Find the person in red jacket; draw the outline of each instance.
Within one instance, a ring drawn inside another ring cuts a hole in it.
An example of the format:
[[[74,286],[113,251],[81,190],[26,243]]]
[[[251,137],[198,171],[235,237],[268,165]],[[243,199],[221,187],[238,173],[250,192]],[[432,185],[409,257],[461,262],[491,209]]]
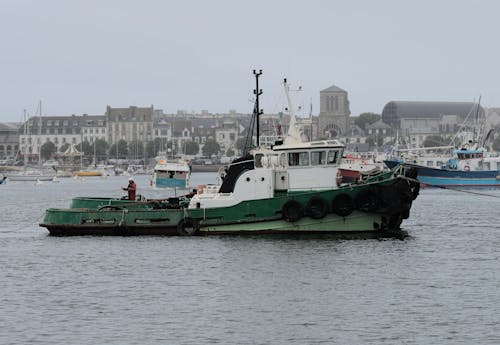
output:
[[[128,199],[131,200],[135,200],[136,196],[136,185],[132,178],[129,178],[128,182],[128,186],[121,189],[128,191]]]

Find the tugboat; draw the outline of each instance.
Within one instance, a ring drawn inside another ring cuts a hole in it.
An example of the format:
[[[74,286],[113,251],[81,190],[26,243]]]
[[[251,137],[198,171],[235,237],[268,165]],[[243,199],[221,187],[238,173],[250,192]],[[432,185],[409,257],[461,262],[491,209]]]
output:
[[[246,149],[243,156],[234,160],[225,171],[221,184],[204,186],[184,196],[162,200],[121,200],[102,198],[75,198],[70,209],[48,209],[41,226],[47,228],[51,235],[61,236],[76,235],[187,235],[279,233],[362,233],[377,236],[401,233],[400,224],[408,217],[413,200],[417,197],[420,185],[414,170],[403,171],[401,167],[375,176],[356,184],[337,185],[337,176],[344,147],[338,140],[300,142],[293,116],[287,137],[271,146],[259,145],[259,117],[262,113],[259,106],[259,96],[263,93],[259,88],[259,77],[263,71],[254,72],[256,83],[256,98],[251,126],[255,125],[255,145]],[[252,131],[247,141],[252,143]],[[285,91],[289,90],[285,79]]]

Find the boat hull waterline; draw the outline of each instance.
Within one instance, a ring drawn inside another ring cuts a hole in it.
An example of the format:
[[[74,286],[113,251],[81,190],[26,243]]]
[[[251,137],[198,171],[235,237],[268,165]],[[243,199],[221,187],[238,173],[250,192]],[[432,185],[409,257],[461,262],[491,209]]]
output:
[[[406,163],[400,163],[406,168],[413,168],[418,170],[418,179],[424,186],[447,187],[500,187],[500,171],[496,170],[470,171],[464,171],[445,169],[427,167]],[[396,162],[391,161],[386,163],[389,167],[397,165]]]

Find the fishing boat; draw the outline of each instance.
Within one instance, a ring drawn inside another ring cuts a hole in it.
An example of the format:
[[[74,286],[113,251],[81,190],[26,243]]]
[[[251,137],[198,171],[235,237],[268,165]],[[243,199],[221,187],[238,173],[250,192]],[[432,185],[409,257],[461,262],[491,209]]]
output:
[[[401,163],[404,167],[411,168],[418,170],[418,178],[421,183],[426,186],[449,187],[500,187],[500,157],[496,154],[488,153],[484,147],[479,147],[471,142],[471,145],[465,145],[453,151],[453,157],[448,159],[441,165],[436,164],[436,167],[422,165],[409,162],[387,161],[385,162],[387,166],[392,167]]]
[[[164,156],[158,156],[156,159],[156,164],[153,173],[151,183],[152,186],[158,188],[175,188],[188,189],[191,173],[191,169],[187,161],[182,159],[174,160],[169,160]]]
[[[224,172],[219,184],[202,186],[185,195],[161,200],[125,200],[109,198],[74,198],[69,209],[47,209],[41,226],[47,228],[51,235],[61,236],[80,235],[198,235],[227,234],[310,233],[321,233],[362,234],[376,236],[401,234],[400,224],[408,217],[413,200],[417,197],[420,185],[413,169],[405,170],[401,167],[380,174],[360,183],[337,185],[336,177],[345,145],[336,139],[305,142],[299,141],[292,116],[288,137],[272,146],[261,145],[259,139],[259,88],[259,76],[263,73],[254,71],[256,82],[256,99],[252,121],[257,131],[248,131],[247,143],[255,140],[254,146],[245,148],[243,156],[232,161]]]
[[[339,168],[339,172],[337,178],[337,183],[351,183],[365,179],[369,176],[377,174],[387,169],[383,161],[378,161],[376,153],[361,153],[357,152],[355,153],[349,153],[342,157],[341,164]]]
[[[470,125],[470,130],[457,133],[456,137],[460,137],[461,144],[458,148],[454,148],[451,154],[445,154],[409,155],[401,159],[387,160],[383,162],[390,168],[395,166],[401,164],[405,167],[414,169],[418,171],[418,180],[425,186],[448,187],[500,187],[500,156],[496,153],[490,152],[484,147],[493,130],[491,130],[483,136],[485,119],[481,120],[477,114],[475,122]],[[443,147],[427,148],[425,149],[444,150],[448,150],[454,146],[445,146]]]

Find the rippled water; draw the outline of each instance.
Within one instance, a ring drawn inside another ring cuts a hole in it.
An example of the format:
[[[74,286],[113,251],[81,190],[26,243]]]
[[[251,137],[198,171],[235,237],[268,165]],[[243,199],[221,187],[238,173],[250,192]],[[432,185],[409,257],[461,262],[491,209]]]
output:
[[[12,182],[0,186],[0,344],[361,344],[500,344],[500,227],[499,223],[500,191],[480,191],[496,197],[491,197],[438,189],[423,190],[413,206],[410,218],[402,224],[411,236],[404,240],[340,240],[330,236],[135,237],[49,237],[46,229],[38,227],[46,207],[66,207],[73,196],[121,196],[120,187],[126,185],[126,177],[114,177],[109,179],[91,178],[80,180],[68,179],[36,186],[30,182]],[[161,197],[163,192],[150,190],[146,176],[139,176],[138,183],[139,193],[151,197]],[[193,183],[215,183],[215,174],[195,174]]]

